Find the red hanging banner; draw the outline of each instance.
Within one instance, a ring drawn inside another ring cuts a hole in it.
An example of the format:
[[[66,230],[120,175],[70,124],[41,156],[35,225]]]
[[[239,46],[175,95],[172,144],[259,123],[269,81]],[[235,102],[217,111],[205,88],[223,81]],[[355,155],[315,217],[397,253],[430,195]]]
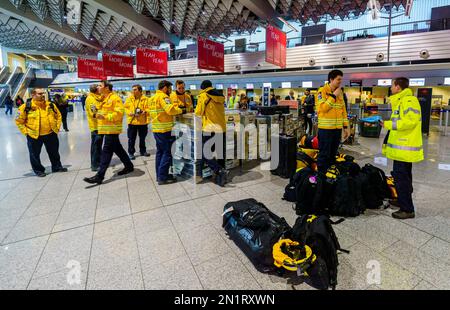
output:
[[[204,38],[198,36],[198,68],[207,70],[220,72],[224,72],[224,45],[220,43]]]
[[[103,53],[103,63],[104,73],[106,76],[123,77],[134,77],[133,66],[133,57],[129,56],[117,55]]]
[[[78,78],[96,79],[101,80],[105,78],[103,71],[103,62],[95,59],[82,58],[78,58],[77,62],[78,72]]]
[[[269,25],[266,30],[266,62],[271,63],[282,68],[286,68],[286,54],[287,40],[286,33],[279,29],[271,25]]]
[[[143,48],[137,48],[136,53],[136,59],[137,73],[144,74],[149,74],[167,76],[168,74],[168,57],[166,51],[162,51],[154,50]]]

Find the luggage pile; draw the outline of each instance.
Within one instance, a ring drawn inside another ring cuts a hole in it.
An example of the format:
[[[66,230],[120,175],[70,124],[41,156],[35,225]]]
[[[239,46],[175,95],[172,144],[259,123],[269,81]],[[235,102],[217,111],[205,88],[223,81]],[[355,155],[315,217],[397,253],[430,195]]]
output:
[[[302,137],[297,155],[297,170],[286,187],[283,200],[295,203],[295,210],[298,215],[307,214],[319,214],[348,217],[355,217],[365,212],[366,209],[378,209],[382,207],[386,199],[395,200],[397,196],[393,177],[387,177],[383,171],[372,165],[368,164],[362,168],[357,164],[352,156],[341,154],[337,155],[335,164],[329,168],[325,176],[318,173],[316,163],[319,151],[315,149],[315,138],[309,137]]]
[[[341,248],[332,226],[333,223],[328,216],[304,215],[300,216],[293,227],[289,226],[285,220],[272,213],[267,207],[253,199],[247,199],[239,201],[227,203],[224,208],[223,219],[223,227],[229,236],[243,252],[260,272],[276,274],[288,278],[291,283],[304,282],[318,289],[335,289],[337,284],[338,251],[349,253]]]

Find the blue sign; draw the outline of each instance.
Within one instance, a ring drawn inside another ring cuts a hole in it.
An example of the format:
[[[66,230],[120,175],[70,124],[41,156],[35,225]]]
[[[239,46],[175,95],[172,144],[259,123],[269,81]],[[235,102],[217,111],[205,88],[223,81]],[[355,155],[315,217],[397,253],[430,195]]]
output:
[[[270,106],[270,92],[271,88],[269,87],[263,87],[263,91],[262,106],[266,106],[266,107]]]

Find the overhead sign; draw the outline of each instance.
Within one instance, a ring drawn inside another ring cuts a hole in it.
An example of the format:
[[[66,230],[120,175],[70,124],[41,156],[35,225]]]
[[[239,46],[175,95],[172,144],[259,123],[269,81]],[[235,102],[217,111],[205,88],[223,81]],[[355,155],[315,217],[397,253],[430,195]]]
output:
[[[110,54],[103,53],[103,67],[105,76],[124,77],[134,77],[133,66],[133,57],[129,56]]]
[[[270,94],[271,88],[269,87],[265,87],[264,85],[263,89],[262,104],[262,105],[268,107],[266,106],[270,106]]]
[[[251,83],[247,84],[246,85],[246,89],[250,89],[250,90],[254,89],[254,84],[249,84]]]
[[[312,88],[313,86],[313,82],[311,81],[305,81],[303,82],[302,83],[302,88]]]
[[[77,62],[78,70],[78,78],[94,79],[101,80],[105,79],[105,77],[103,67],[103,62],[99,60],[93,59],[82,58],[78,58]]]
[[[225,89],[224,88],[224,85],[222,84],[216,84],[216,89],[221,90]]]
[[[392,79],[381,79],[383,80],[378,80],[378,86],[391,86],[392,84]]]
[[[204,38],[198,36],[198,68],[213,71],[220,72],[224,72],[224,45],[220,43]]]
[[[53,78],[53,74],[52,70],[35,70],[35,77],[38,79],[51,79]]]
[[[351,80],[350,83],[350,87],[362,87],[363,81],[361,80]]]
[[[197,86],[195,85],[190,85],[190,90],[197,90]]]
[[[444,85],[450,85],[450,77],[448,77],[444,79]]]
[[[151,74],[155,75],[168,76],[168,57],[166,51],[162,51],[143,48],[136,48],[136,61],[137,73],[144,74]]]
[[[273,64],[282,68],[286,68],[286,54],[287,40],[286,33],[279,29],[269,24],[266,30],[266,62]]]
[[[237,90],[238,88],[238,84],[231,84],[230,87],[232,89]]]
[[[410,79],[410,86],[425,86],[425,78],[416,78],[414,79]]]
[[[263,87],[272,88],[272,83],[263,83]]]

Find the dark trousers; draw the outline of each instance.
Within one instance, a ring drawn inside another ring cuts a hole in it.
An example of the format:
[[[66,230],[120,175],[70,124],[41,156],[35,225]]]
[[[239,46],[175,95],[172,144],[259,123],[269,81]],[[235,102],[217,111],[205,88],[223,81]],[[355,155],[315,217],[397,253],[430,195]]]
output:
[[[312,118],[307,116],[307,114],[305,114],[304,117],[304,123],[305,131],[307,131],[307,135],[308,134],[312,133],[313,124],[312,122]]]
[[[156,155],[155,164],[157,179],[158,182],[162,182],[166,181],[169,177],[169,170],[172,164],[172,159],[173,159],[171,150],[172,146],[175,141],[175,137],[169,132],[164,133],[153,133],[156,143],[157,150]]]
[[[62,118],[63,129],[67,131],[68,131],[67,121],[68,109],[64,107],[61,107],[59,108]]]
[[[116,154],[122,162],[126,168],[132,168],[133,165],[126,152],[120,142],[118,134],[111,134],[109,135],[104,135],[104,143],[101,155],[101,158],[99,170],[97,174],[100,178],[104,178],[106,171],[110,164],[112,159],[113,154]]]
[[[63,167],[60,160],[59,149],[59,141],[56,133],[52,132],[51,134],[43,136],[39,136],[38,139],[34,139],[28,136],[27,137],[27,144],[29,152],[30,160],[32,168],[35,173],[41,172],[45,172],[45,167],[41,164],[40,157],[41,150],[43,145],[44,145],[48,154],[52,167],[52,171],[58,170]]]
[[[224,134],[208,133],[203,133],[202,138],[202,158],[200,166],[203,170],[203,168],[205,161],[208,166],[214,173],[218,173],[222,169],[224,168],[225,164],[225,151],[226,153],[225,144],[225,139]],[[207,153],[211,152],[211,153],[216,151],[216,144],[218,143],[222,144],[222,151],[218,150],[218,154],[217,155],[219,159],[214,159],[211,154],[207,154]],[[206,154],[205,154],[205,144],[212,139],[215,138],[215,142],[212,146],[208,145],[206,148]]]
[[[128,125],[128,153],[131,155],[135,153],[136,152],[135,147],[137,137],[139,134],[139,144],[140,154],[142,155],[147,152],[146,147],[145,140],[147,136],[148,132],[148,128],[147,125],[130,125],[132,124]]]
[[[5,105],[5,114],[8,114],[8,111],[10,115],[12,115],[13,107],[12,105]]]
[[[410,213],[415,211],[415,210],[412,198],[413,189],[412,168],[412,163],[398,161],[394,161],[392,176],[394,177],[396,189],[398,194],[398,203],[402,211]]]
[[[91,147],[90,151],[91,157],[91,168],[95,169],[99,168],[101,159],[101,155],[102,151],[104,137],[103,136],[98,134],[98,131],[94,131],[92,132],[91,133]]]
[[[331,166],[335,163],[336,157],[339,147],[341,141],[342,133],[342,129],[331,130],[319,129],[318,134],[319,146],[319,150],[318,161],[317,163],[319,172],[325,174],[330,166]]]

